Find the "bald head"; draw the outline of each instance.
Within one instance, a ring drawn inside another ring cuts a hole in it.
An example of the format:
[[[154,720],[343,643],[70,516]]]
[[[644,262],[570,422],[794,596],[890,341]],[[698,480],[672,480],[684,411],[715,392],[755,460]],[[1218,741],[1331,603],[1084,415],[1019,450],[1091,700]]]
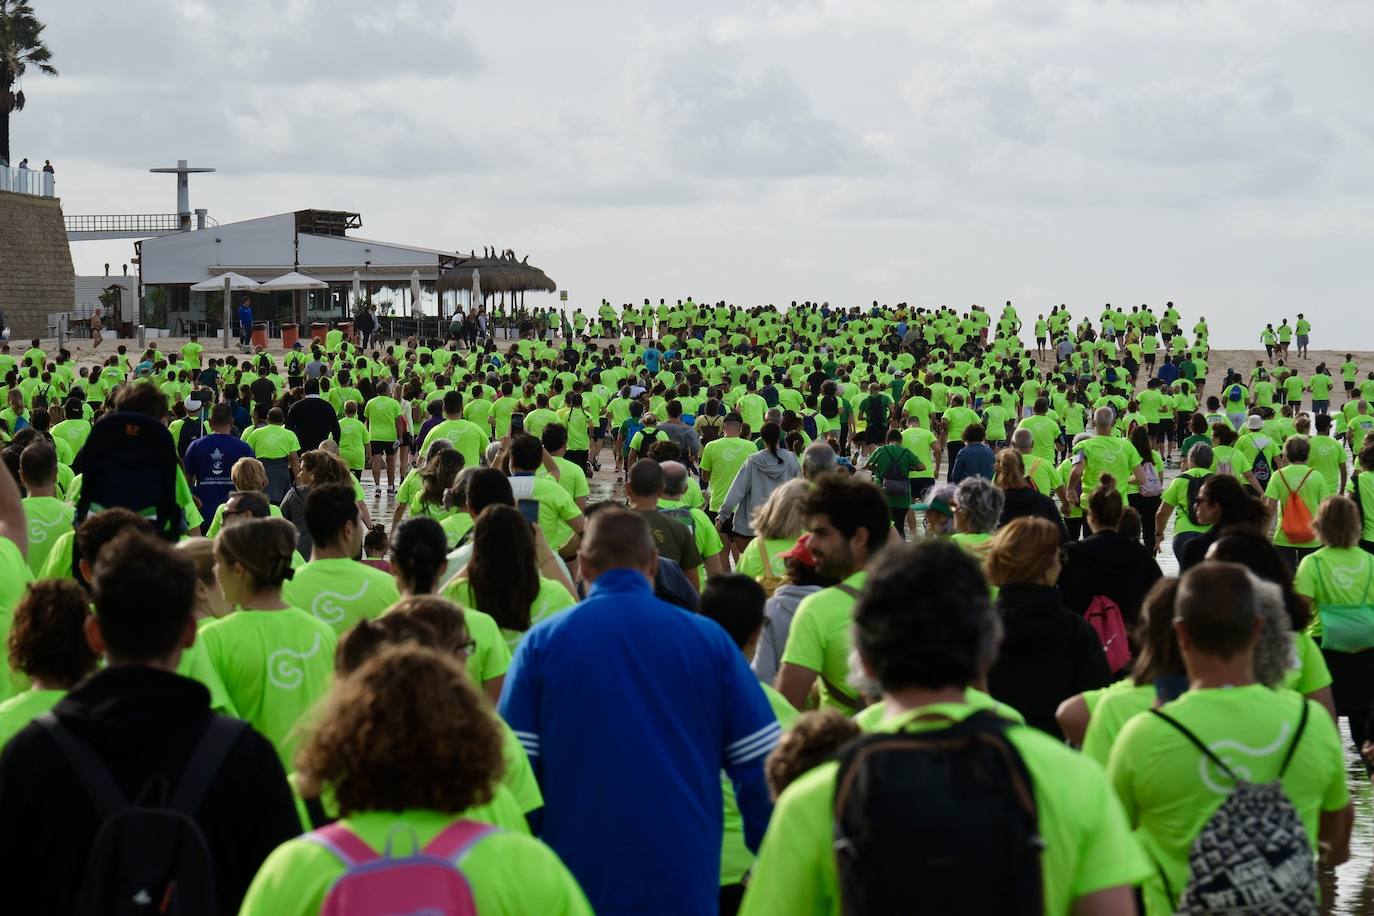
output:
[[[582,577],[590,582],[611,569],[631,569],[641,572],[652,582],[656,572],[658,554],[652,533],[646,520],[637,512],[613,506],[603,506],[590,513],[578,556]]]

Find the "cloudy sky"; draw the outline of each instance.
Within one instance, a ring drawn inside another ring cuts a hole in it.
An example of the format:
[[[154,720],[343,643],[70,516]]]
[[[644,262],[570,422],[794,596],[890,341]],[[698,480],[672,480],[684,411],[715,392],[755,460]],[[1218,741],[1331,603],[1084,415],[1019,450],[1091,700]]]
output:
[[[223,222],[308,207],[361,211],[366,237],[463,250],[493,244],[527,253],[581,304],[665,296],[751,304],[810,298],[840,303],[993,304],[1011,298],[1025,316],[1065,301],[1078,313],[1110,303],[1177,302],[1188,316],[1206,314],[1221,344],[1250,344],[1264,322],[1304,311],[1315,323],[1314,345],[1344,346],[1352,331],[1374,348],[1374,216],[1374,4],[1363,0],[1048,0],[761,2],[618,2],[457,4],[454,0],[114,0],[103,3],[39,2],[60,79],[26,78],[29,108],[12,119],[14,158],[53,159],[66,213],[166,212],[174,208],[172,179],[145,173],[182,157],[220,172],[192,179],[192,202]],[[73,250],[81,273],[129,258],[129,243],[82,243]]]

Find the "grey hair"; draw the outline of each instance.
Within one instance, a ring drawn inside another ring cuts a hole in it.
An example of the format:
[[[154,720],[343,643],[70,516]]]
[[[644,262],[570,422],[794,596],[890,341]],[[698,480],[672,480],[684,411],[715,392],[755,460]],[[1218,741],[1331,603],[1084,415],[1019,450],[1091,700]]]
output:
[[[799,478],[795,478],[775,489],[764,503],[751,515],[750,524],[759,538],[796,540],[805,530],[806,525],[803,509],[805,499],[810,490],[809,483]]]
[[[494,465],[501,453],[502,449],[501,441],[497,440],[490,443],[483,456],[483,465],[489,467]]]
[[[984,478],[976,476],[962,480],[958,485],[956,499],[957,505],[965,514],[972,528],[975,533],[990,533],[998,526],[1005,501],[1004,494],[989,481]]]
[[[1014,447],[1019,450],[1024,450],[1031,449],[1034,445],[1034,437],[1032,431],[1023,427],[1015,430],[1012,435],[1011,442]]]
[[[1213,447],[1208,443],[1200,442],[1193,445],[1189,450],[1187,458],[1192,467],[1209,468],[1213,465],[1214,455]]]
[[[782,409],[775,407],[767,409],[765,413],[764,418],[764,422],[782,423],[783,415]]]
[[[1115,410],[1111,407],[1105,405],[1096,409],[1093,414],[1093,418],[1094,426],[1098,428],[1105,428],[1110,427],[1115,423],[1116,417]]]
[[[662,497],[676,500],[685,493],[687,486],[687,469],[683,464],[677,461],[666,461],[661,463],[661,468],[663,475],[663,490]]]
[[[1254,651],[1254,668],[1256,680],[1270,687],[1278,687],[1291,669],[1295,667],[1295,651],[1291,620],[1287,611],[1282,588],[1276,584],[1260,578],[1247,570],[1255,601],[1256,616],[1263,620],[1262,630]]]
[[[802,476],[809,479],[821,474],[835,470],[837,465],[837,457],[835,452],[826,442],[817,442],[809,446],[804,450],[802,458]]]

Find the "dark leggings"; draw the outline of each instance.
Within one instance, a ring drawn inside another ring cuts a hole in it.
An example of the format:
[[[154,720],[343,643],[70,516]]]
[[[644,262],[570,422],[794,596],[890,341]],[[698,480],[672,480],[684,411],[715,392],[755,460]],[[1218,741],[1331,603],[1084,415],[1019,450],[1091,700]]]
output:
[[[906,532],[905,528],[908,509],[907,507],[902,507],[890,506],[890,513],[893,525],[900,536],[905,537]]]
[[[1139,513],[1141,520],[1141,528],[1142,540],[1146,547],[1153,550],[1156,534],[1156,515],[1162,500],[1162,496],[1144,497],[1137,493],[1128,496],[1128,504]]]

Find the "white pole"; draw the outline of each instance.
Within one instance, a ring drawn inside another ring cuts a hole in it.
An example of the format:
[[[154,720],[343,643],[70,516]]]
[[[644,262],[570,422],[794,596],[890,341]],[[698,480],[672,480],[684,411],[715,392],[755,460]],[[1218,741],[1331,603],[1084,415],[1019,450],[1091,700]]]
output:
[[[224,278],[224,320],[223,343],[224,348],[228,350],[230,346],[231,298],[230,286],[231,282],[230,277],[226,274]]]

